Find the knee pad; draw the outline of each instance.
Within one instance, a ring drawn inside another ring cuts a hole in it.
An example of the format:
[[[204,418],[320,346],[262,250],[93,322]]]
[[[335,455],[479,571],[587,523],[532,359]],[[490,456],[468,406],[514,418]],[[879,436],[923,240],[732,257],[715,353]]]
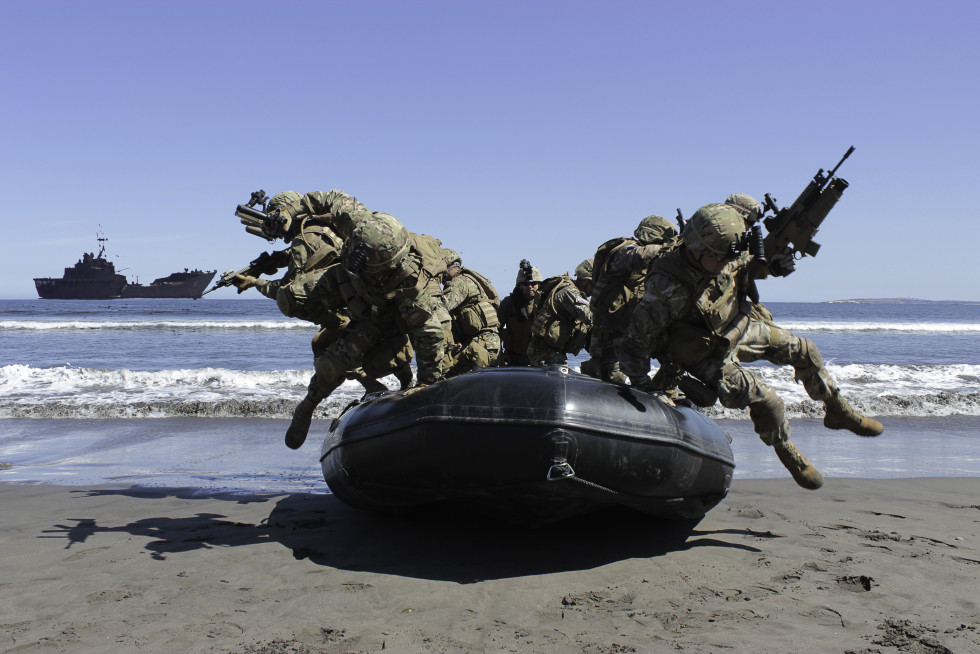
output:
[[[318,385],[322,388],[329,388],[332,390],[346,379],[346,370],[342,363],[325,352],[314,361],[315,377]]]
[[[723,367],[717,383],[707,385],[716,387],[719,400],[724,407],[740,409],[747,407],[754,401],[761,399],[763,395],[761,382],[749,371],[736,363],[729,363]]]
[[[798,358],[794,361],[795,379],[803,384],[808,396],[817,401],[824,401],[830,397],[837,388],[836,384],[826,369],[821,355],[815,344],[810,339],[800,338],[800,352]]]
[[[814,343],[808,338],[799,338],[799,354],[795,363],[794,367],[799,371],[811,369],[819,369],[824,367],[824,362],[818,349]]]

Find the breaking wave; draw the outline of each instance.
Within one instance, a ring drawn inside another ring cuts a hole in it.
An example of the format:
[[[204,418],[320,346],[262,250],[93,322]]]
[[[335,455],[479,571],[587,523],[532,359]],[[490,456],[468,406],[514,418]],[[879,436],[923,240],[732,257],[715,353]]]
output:
[[[310,323],[296,320],[247,320],[235,319],[233,320],[172,320],[148,321],[44,320],[12,320],[0,321],[0,330],[20,331],[35,330],[132,330],[151,330],[184,329],[199,331],[216,330],[255,330],[312,329]]]
[[[304,396],[312,370],[246,371],[215,368],[145,371],[63,367],[42,368],[20,365],[0,366],[0,418],[104,418],[207,417],[290,418],[296,403]],[[875,416],[980,416],[980,365],[922,365],[830,364],[828,369],[837,379],[845,396],[859,410]],[[822,417],[823,407],[808,398],[789,367],[755,366],[751,367],[783,398],[790,418]],[[364,391],[356,382],[346,381],[318,410],[319,417],[335,417]],[[717,405],[706,411],[712,417],[747,419],[747,412],[725,409]],[[383,380],[392,390],[399,386],[393,376]]]
[[[311,324],[302,321],[285,319],[236,319],[222,320],[72,320],[54,319],[6,320],[0,321],[0,330],[20,331],[31,330],[150,330],[173,329],[214,330],[254,330],[311,329]],[[779,321],[780,326],[794,332],[819,333],[823,332],[854,333],[980,334],[980,323],[968,322],[838,321]]]

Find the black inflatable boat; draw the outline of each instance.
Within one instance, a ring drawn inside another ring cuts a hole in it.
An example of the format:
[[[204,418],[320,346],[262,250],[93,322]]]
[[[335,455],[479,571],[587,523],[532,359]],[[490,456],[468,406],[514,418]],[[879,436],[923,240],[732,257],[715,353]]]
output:
[[[726,497],[735,464],[727,435],[701,412],[659,397],[600,381],[558,365],[547,368],[484,368],[420,389],[369,396],[333,422],[320,454],[324,478],[337,499],[356,508],[382,510],[448,503],[467,511],[496,514],[519,521],[551,521],[621,504],[663,518],[691,519],[700,517]]]

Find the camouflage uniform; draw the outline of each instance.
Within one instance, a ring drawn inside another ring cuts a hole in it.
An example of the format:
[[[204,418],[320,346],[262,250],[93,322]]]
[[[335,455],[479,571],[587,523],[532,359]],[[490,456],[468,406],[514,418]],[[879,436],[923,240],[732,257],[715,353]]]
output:
[[[576,277],[574,281],[566,274],[547,279],[542,282],[534,301],[534,313],[528,350],[528,357],[532,366],[542,366],[567,363],[567,354],[577,354],[587,343],[588,335],[592,325],[592,315],[589,305],[588,296],[591,290],[592,259],[582,262],[576,270]]]
[[[338,261],[343,243],[358,222],[370,217],[371,213],[355,198],[339,190],[309,192],[302,197],[294,191],[279,193],[270,200],[266,211],[277,214],[286,221],[284,240],[291,245],[288,249],[274,253],[274,265],[287,268],[287,272],[278,281],[243,277],[237,285],[241,291],[252,285],[265,296],[276,300],[280,311],[285,315],[314,323],[322,327],[312,341],[314,357],[331,342],[339,337],[339,331],[350,321],[344,316],[337,317],[324,310],[322,303],[309,301],[309,294],[329,266]],[[403,357],[394,358],[385,365],[365,370],[358,367],[347,372],[347,378],[358,381],[368,393],[388,390],[377,378],[394,373],[403,389],[412,384],[411,357],[410,353],[406,362]],[[326,328],[327,324],[342,325]],[[406,339],[405,347],[412,350]]]
[[[325,311],[345,312],[351,321],[315,360],[315,371],[306,396],[297,407],[286,435],[286,444],[292,448],[299,448],[305,440],[315,407],[344,381],[346,371],[360,366],[369,367],[371,358],[377,353],[379,362],[396,360],[407,350],[398,348],[400,337],[408,337],[414,350],[420,383],[432,383],[442,378],[449,365],[452,341],[446,330],[451,321],[444,305],[439,281],[446,270],[439,241],[433,237],[409,233],[397,219],[386,214],[374,213],[370,218],[357,224],[343,249],[342,263],[329,268],[313,289],[312,298],[323,306]]]
[[[533,305],[534,295],[539,283],[543,281],[539,269],[533,266],[526,260],[522,260],[515,287],[511,294],[502,300],[498,309],[499,331],[503,352],[499,360],[499,366],[529,366],[530,362],[527,355],[533,314]]]
[[[355,223],[371,215],[369,211],[353,197],[337,190],[327,192],[317,191],[301,196],[294,191],[286,191],[273,197],[267,208],[269,213],[276,212],[287,221],[284,239],[291,247],[274,254],[274,264],[288,269],[278,281],[243,277],[237,285],[240,290],[253,286],[265,296],[275,300],[284,315],[316,323],[318,307],[309,305],[308,295],[325,269],[339,259],[342,243],[350,234]]]
[[[643,295],[648,266],[669,246],[677,233],[670,221],[658,216],[647,216],[634,231],[634,238],[622,237],[611,239],[599,247],[594,258],[593,282],[594,286],[590,301],[593,318],[589,350],[594,366],[594,375],[604,380],[625,383],[627,377],[619,370],[618,345],[629,324],[633,310]],[[583,372],[593,373],[583,364]]]
[[[814,490],[824,483],[821,475],[792,444],[782,401],[751,369],[741,366],[739,362],[764,358],[773,362],[792,365],[810,397],[825,403],[828,413],[824,423],[830,428],[847,428],[863,435],[877,435],[881,430],[880,423],[860,416],[844,402],[815,345],[767,322],[752,318],[752,305],[744,296],[749,280],[767,275],[767,271],[751,258],[726,251],[725,243],[734,245],[745,228],[741,216],[729,206],[715,204],[702,207],[692,217],[682,235],[681,246],[652,263],[644,297],[634,311],[633,318],[620,347],[621,366],[634,386],[644,391],[653,385],[648,375],[651,356],[665,351],[674,363],[713,389],[725,408],[748,408],[755,429],[765,443],[774,447],[779,458],[800,485]],[[727,261],[719,273],[710,273],[703,263],[708,255],[720,264]]]
[[[477,367],[491,367],[496,365],[501,348],[497,310],[499,305],[499,296],[489,281],[480,274],[461,266],[460,256],[451,250],[444,250],[447,267],[447,280],[444,284],[443,297],[447,309],[452,318],[452,331],[456,349],[455,362],[446,377],[456,376]]]

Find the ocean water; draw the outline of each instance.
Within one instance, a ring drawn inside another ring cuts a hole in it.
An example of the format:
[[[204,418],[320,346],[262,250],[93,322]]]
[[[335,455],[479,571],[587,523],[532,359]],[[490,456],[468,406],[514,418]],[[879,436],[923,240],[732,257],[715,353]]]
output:
[[[295,403],[302,397],[312,371],[312,325],[283,317],[273,301],[262,298],[245,300],[125,300],[98,301],[0,300],[0,461],[12,464],[0,473],[0,481],[92,484],[109,482],[254,490],[325,489],[318,468],[315,422],[309,445],[296,453],[283,447],[281,439]],[[794,380],[791,368],[752,364],[785,401],[797,444],[828,475],[877,477],[980,475],[980,303],[769,303],[777,323],[816,342],[847,399],[886,424],[886,434],[874,440],[825,430],[815,418],[823,413]],[[745,413],[715,407],[707,412],[731,433],[737,462],[736,478],[785,476],[774,456],[756,438]],[[329,417],[360,396],[360,386],[348,381],[322,405],[318,417]],[[888,464],[882,460],[868,453],[889,451]],[[571,358],[575,368],[583,357]]]

